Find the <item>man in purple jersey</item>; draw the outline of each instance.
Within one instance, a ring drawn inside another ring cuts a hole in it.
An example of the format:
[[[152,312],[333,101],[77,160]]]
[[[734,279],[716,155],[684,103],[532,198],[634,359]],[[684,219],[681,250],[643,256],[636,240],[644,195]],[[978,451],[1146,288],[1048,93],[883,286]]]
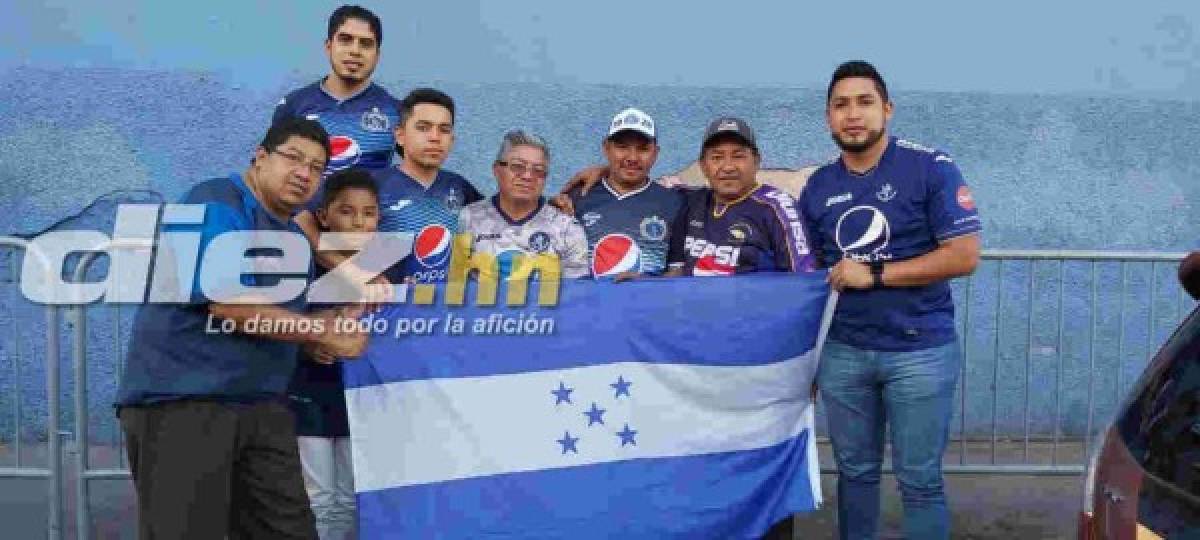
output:
[[[711,187],[687,192],[685,205],[672,226],[667,275],[717,276],[760,271],[780,271],[791,272],[811,270],[814,264],[807,242],[801,218],[790,195],[771,187],[759,184],[756,176],[761,159],[753,130],[740,118],[722,117],[713,121],[706,129],[699,162]]]
[[[947,440],[961,358],[948,279],[973,273],[980,257],[980,222],[973,198],[953,160],[945,153],[887,135],[887,125],[894,111],[883,79],[871,64],[854,60],[836,68],[827,92],[827,120],[833,139],[842,151],[840,158],[816,170],[800,196],[800,209],[820,264],[830,269],[829,283],[841,293],[816,377],[825,403],[830,435],[839,469],[838,518],[841,539],[875,538],[878,532],[880,474],[886,424],[891,423],[892,460],[903,500],[905,537],[936,540],[949,538],[949,516],[944,493],[941,464]]]

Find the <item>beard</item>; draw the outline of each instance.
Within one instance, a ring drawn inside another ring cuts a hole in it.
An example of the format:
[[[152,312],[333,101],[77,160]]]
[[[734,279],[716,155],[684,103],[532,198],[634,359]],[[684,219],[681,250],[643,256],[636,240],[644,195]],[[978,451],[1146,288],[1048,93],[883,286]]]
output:
[[[883,129],[879,130],[868,130],[866,137],[862,142],[849,142],[842,139],[835,133],[831,133],[832,139],[843,152],[855,154],[863,152],[870,148],[880,141],[883,136]]]
[[[374,66],[370,69],[360,69],[357,73],[353,73],[343,70],[340,65],[336,65],[332,70],[335,76],[344,83],[350,85],[356,85],[368,80],[373,76]]]

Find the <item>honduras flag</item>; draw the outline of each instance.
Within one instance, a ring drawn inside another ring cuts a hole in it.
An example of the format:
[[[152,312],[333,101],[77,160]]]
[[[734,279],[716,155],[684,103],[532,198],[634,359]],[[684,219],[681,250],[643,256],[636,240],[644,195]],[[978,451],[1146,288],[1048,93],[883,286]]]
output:
[[[767,274],[725,278],[646,279],[627,283],[564,281],[557,307],[534,305],[536,283],[530,286],[530,305],[481,307],[470,293],[465,307],[394,305],[381,313],[394,325],[421,318],[435,322],[429,335],[374,335],[363,358],[343,364],[361,534],[365,538],[690,538],[757,538],[790,514],[814,510],[821,502],[811,389],[827,316],[828,289],[823,274]]]

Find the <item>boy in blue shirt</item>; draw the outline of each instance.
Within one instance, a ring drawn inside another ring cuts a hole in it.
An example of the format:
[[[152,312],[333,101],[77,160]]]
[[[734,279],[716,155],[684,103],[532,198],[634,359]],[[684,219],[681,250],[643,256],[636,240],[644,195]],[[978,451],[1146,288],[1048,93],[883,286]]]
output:
[[[296,416],[296,433],[305,484],[320,539],[354,538],[356,527],[355,497],[348,422],[341,368],[336,362],[336,355],[319,347],[310,347],[302,351],[289,390],[292,409]],[[335,233],[352,233],[348,238],[349,247],[354,248],[347,256],[362,248],[377,229],[380,217],[378,188],[370,173],[363,169],[354,168],[334,173],[326,179],[316,217],[323,230]],[[326,270],[318,266],[315,272],[317,278],[325,274]]]

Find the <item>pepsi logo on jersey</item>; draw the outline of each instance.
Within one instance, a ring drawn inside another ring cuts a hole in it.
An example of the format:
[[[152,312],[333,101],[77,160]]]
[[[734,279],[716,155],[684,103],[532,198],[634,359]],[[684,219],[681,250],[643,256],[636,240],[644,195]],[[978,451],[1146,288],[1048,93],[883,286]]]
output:
[[[835,241],[840,249],[846,256],[861,262],[876,260],[890,260],[893,256],[886,250],[890,241],[890,224],[885,214],[878,208],[871,206],[856,206],[846,211],[839,217],[835,229]]]
[[[444,225],[434,224],[425,227],[419,231],[414,240],[413,247],[413,257],[422,266],[430,270],[413,272],[411,276],[420,282],[431,282],[444,280],[446,275],[446,265],[450,257],[453,234]]]
[[[640,249],[636,242],[628,236],[623,234],[610,234],[601,238],[594,247],[591,264],[592,276],[599,277],[615,276],[623,272],[634,271],[640,271],[641,259]]]
[[[335,135],[330,137],[330,141],[331,155],[327,167],[327,171],[338,171],[353,166],[358,163],[362,153],[361,148],[357,142],[353,138],[341,135]]]
[[[689,255],[697,260],[693,268],[693,276],[710,276],[731,275],[736,273],[737,265],[740,254],[740,247],[718,245],[701,238],[695,238],[691,236],[686,236],[684,249]]]

